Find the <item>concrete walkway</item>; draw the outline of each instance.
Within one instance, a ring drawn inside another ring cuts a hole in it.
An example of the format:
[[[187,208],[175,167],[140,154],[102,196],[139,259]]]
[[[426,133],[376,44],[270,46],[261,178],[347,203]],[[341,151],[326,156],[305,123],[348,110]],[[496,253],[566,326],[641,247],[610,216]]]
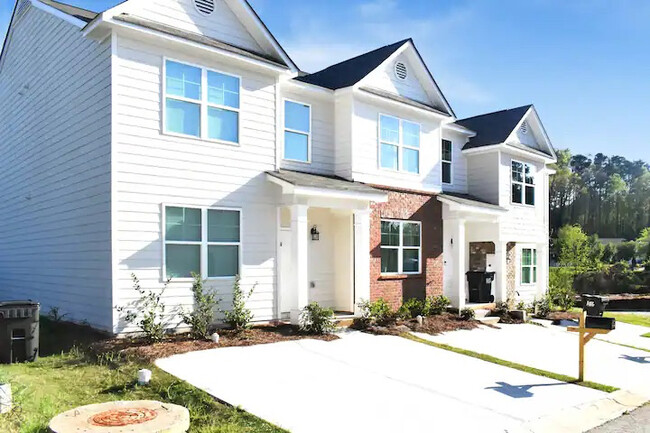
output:
[[[607,397],[606,393],[553,380],[497,365],[397,337],[370,335],[351,331],[334,342],[304,340],[254,346],[216,349],[173,356],[156,362],[159,367],[222,400],[296,433],[351,432],[451,431],[456,432],[514,432],[533,421],[577,406],[592,404]]]
[[[589,431],[589,433],[650,433],[650,405],[648,405],[631,412],[601,426]]]
[[[499,324],[497,329],[484,327],[471,331],[455,331],[436,336],[418,335],[423,338],[461,348],[467,349],[549,371],[578,377],[578,335],[567,331],[563,328],[553,326],[549,328],[536,325],[509,325]],[[594,339],[586,345],[586,359],[585,376],[586,380],[617,387],[650,397],[650,353]]]

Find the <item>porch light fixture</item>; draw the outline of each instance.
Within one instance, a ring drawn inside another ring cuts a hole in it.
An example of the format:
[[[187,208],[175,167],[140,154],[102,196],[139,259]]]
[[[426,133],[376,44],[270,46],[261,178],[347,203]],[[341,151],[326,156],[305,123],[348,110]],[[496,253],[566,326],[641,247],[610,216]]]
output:
[[[320,234],[317,228],[317,226],[313,226],[311,230],[311,235],[312,241],[319,241],[320,237]]]

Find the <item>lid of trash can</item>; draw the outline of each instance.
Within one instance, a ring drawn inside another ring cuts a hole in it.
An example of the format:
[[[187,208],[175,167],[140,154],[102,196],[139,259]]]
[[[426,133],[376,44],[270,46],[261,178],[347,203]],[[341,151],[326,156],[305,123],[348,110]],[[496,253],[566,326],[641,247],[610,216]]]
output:
[[[39,306],[39,303],[31,300],[24,300],[20,301],[16,300],[17,301],[0,301],[0,308],[5,307],[18,307],[23,306],[30,307]]]

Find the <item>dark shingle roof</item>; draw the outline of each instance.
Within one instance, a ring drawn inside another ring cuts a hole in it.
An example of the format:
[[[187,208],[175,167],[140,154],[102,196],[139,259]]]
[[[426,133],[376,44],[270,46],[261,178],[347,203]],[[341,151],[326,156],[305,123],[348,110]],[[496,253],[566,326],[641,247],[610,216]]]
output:
[[[299,81],[335,90],[352,86],[357,83],[380,65],[389,57],[405,44],[412,39],[407,39],[377,49],[334,65],[320,71],[295,78]]]
[[[455,123],[476,132],[476,136],[471,138],[469,142],[465,145],[463,149],[468,149],[495,144],[503,143],[513,131],[519,122],[533,105],[526,105],[524,106],[485,114],[456,121]]]
[[[99,15],[94,12],[85,9],[62,3],[57,1],[51,0],[40,0],[41,2],[58,10],[83,21],[89,23]]]
[[[319,175],[283,169],[276,171],[268,171],[267,174],[271,176],[282,180],[296,186],[328,189],[332,190],[370,194],[385,194],[385,192],[371,187],[359,182],[354,182],[335,176]]]

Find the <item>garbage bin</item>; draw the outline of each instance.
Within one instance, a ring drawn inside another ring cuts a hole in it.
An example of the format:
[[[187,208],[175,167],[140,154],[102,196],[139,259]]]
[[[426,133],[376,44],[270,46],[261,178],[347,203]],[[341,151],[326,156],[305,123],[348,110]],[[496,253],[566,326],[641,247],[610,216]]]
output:
[[[492,290],[492,283],[494,280],[495,272],[475,271],[468,271],[466,275],[469,288],[469,303],[488,303],[493,302],[494,298],[491,294]]]
[[[16,301],[0,302],[0,363],[7,364],[30,361],[34,361],[38,358],[39,342],[39,317],[40,307],[38,303],[29,300],[27,301]]]

